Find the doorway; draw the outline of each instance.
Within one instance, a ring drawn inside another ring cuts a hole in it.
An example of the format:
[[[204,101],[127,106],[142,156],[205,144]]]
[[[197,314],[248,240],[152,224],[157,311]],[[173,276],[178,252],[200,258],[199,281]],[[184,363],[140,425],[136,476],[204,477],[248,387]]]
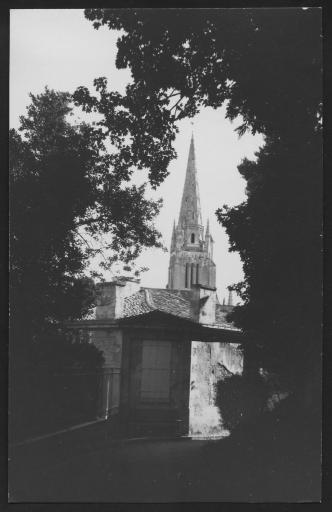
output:
[[[160,403],[162,404],[169,403],[170,397],[170,381],[171,359],[171,342],[165,341],[144,340],[142,348],[142,361],[140,393],[140,400],[144,403]]]

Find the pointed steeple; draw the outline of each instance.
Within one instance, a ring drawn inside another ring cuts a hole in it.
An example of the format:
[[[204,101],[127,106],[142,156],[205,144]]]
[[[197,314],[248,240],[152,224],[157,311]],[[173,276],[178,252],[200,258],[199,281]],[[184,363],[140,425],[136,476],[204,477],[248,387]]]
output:
[[[196,164],[194,141],[193,133],[192,135],[189,152],[186,174],[179,218],[179,226],[184,227],[190,225],[202,225],[199,192],[198,188]]]
[[[204,240],[204,229],[202,224],[195,155],[194,138],[192,134],[190,145],[188,160],[179,218],[178,225],[173,227],[173,231],[171,245],[168,282],[168,289],[189,289],[195,285],[199,285],[212,288],[215,288],[216,280],[216,267],[213,261],[213,247],[211,234],[208,225]]]
[[[171,241],[171,253],[174,249],[175,251],[176,239],[176,228],[175,221],[174,219],[173,226]]]

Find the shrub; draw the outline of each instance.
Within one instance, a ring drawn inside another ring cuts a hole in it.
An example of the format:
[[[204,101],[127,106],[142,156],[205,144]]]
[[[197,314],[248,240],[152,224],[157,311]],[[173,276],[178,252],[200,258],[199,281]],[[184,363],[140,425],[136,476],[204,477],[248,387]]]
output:
[[[266,384],[263,380],[261,376],[247,376],[233,375],[218,382],[216,392],[216,404],[220,411],[224,427],[231,431],[242,421],[246,422],[252,420],[260,414],[264,409],[268,396],[268,389]]]
[[[9,377],[9,434],[10,442],[20,441],[32,437],[49,433],[82,422],[95,419],[98,412],[98,391],[101,380],[101,368],[104,360],[103,355],[95,346],[83,340],[79,342],[73,340],[62,332],[49,332],[33,343],[26,338],[26,353],[19,352],[20,357],[11,358]]]

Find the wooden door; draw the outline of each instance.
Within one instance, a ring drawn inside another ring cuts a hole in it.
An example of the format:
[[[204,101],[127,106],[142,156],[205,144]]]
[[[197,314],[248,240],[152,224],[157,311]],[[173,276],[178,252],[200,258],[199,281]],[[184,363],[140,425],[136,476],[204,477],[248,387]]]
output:
[[[154,403],[167,404],[170,400],[170,383],[171,361],[171,354],[172,344],[168,341],[164,341],[144,340],[142,347],[142,365],[141,372],[140,395],[140,403],[150,404]]]

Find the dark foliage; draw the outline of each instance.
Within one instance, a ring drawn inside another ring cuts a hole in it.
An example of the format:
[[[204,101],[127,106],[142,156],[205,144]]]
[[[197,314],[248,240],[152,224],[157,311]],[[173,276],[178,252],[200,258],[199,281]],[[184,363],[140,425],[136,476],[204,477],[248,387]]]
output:
[[[102,24],[122,32],[118,40],[117,67],[130,69],[133,79],[123,97],[106,93],[105,80],[96,81],[99,98],[91,96],[86,89],[77,91],[76,99],[86,109],[93,109],[104,114],[102,127],[113,129],[107,113],[117,109],[123,121],[121,136],[130,135],[131,139],[121,150],[130,165],[145,165],[150,171],[150,180],[157,185],[167,174],[167,165],[174,156],[172,142],[178,129],[176,123],[180,119],[194,116],[203,106],[217,108],[225,102],[229,120],[240,120],[239,136],[247,130],[264,134],[266,143],[255,162],[244,161],[239,169],[247,182],[248,201],[234,208],[221,208],[217,213],[230,238],[231,250],[239,251],[244,264],[245,280],[234,287],[244,299],[244,304],[235,309],[232,319],[243,330],[250,342],[246,351],[246,371],[256,371],[261,366],[281,375],[289,387],[301,389],[299,397],[314,374],[320,374],[321,282],[321,114],[321,11],[317,9],[279,9],[164,10],[136,10],[86,9],[85,14],[97,30]]]
[[[70,125],[68,118],[72,111],[70,94],[45,89],[43,94],[31,97],[26,117],[22,116],[20,130],[24,136],[14,130],[10,132],[11,242],[11,325],[23,343],[44,336],[51,326],[58,328],[62,320],[80,318],[88,312],[93,304],[94,290],[93,281],[83,276],[89,258],[101,250],[93,249],[85,237],[96,237],[106,234],[111,236],[111,241],[104,244],[106,248],[104,267],[109,268],[114,260],[119,259],[127,263],[138,255],[143,246],[159,245],[158,234],[151,223],[160,205],[144,198],[145,187],[125,186],[123,177],[112,171],[100,134],[92,127],[84,123]]]
[[[63,321],[81,318],[90,311],[94,303],[95,292],[93,280],[84,275],[90,257],[101,252],[99,245],[95,250],[87,239],[98,241],[104,235],[110,235],[104,246],[104,268],[109,269],[114,261],[119,260],[128,265],[145,246],[160,246],[158,233],[153,226],[153,219],[159,208],[159,203],[145,199],[145,186],[137,187],[127,183],[127,179],[113,169],[101,135],[91,124],[68,122],[73,114],[72,97],[67,93],[47,89],[41,94],[32,97],[25,116],[20,117],[20,131],[10,130],[10,319],[11,335],[9,349],[10,354],[11,418],[14,428],[32,423],[42,424],[41,411],[49,410],[47,404],[56,403],[60,406],[67,397],[60,385],[54,386],[46,376],[70,368],[92,371],[98,370],[104,360],[101,352],[87,342],[74,342],[63,329]],[[88,396],[82,389],[82,396]]]
[[[78,369],[71,366],[66,367],[61,364],[61,368],[57,369],[50,365],[34,365],[28,365],[19,369],[20,375],[14,373],[15,381],[11,391],[11,399],[12,405],[9,418],[9,436],[10,442],[15,442],[25,440],[29,438],[54,432],[73,425],[96,419],[98,412],[99,399],[100,395],[101,376],[91,356],[91,352],[89,349],[87,355],[90,360],[90,369]],[[73,347],[75,361],[82,359],[82,354]],[[61,345],[58,350],[64,350],[66,355],[69,347]],[[57,353],[58,360],[62,356]]]
[[[311,379],[313,371],[319,371],[320,344],[321,284],[321,137],[315,133],[306,143],[308,150],[302,150],[302,139],[289,143],[278,141],[269,141],[259,154],[256,163],[244,161],[238,169],[247,181],[247,201],[235,208],[219,210],[218,215],[229,235],[231,242],[231,249],[239,252],[244,265],[245,281],[236,287],[246,304],[236,309],[232,316],[233,320],[242,327],[255,344],[253,348],[257,366],[263,366],[280,375],[288,386],[293,387],[301,380]]]
[[[225,492],[232,488],[232,496],[237,500],[265,502],[280,502],[319,501],[321,494],[321,440],[320,429],[321,425],[320,416],[317,412],[310,409],[303,409],[296,398],[292,396],[282,401],[272,412],[265,412],[259,417],[259,421],[254,417],[245,422],[241,422],[232,430],[232,435],[212,447],[210,464],[219,463],[217,471],[218,478],[223,475],[222,480],[227,479],[225,486]]]
[[[93,21],[95,29],[104,24],[110,28],[125,31],[118,41],[117,67],[122,68],[130,67],[135,82],[127,87],[127,100],[131,121],[131,128],[136,131],[139,116],[145,129],[141,136],[144,141],[152,135],[165,137],[175,120],[194,115],[203,106],[218,107],[227,99],[227,116],[232,120],[241,114],[243,121],[240,131],[250,130],[269,134],[292,133],[293,129],[303,130],[304,126],[316,124],[321,97],[320,83],[321,63],[320,10],[311,9],[306,11],[299,9],[236,9],[164,10],[161,16],[159,10],[136,10],[86,9],[86,18]],[[135,104],[134,108],[129,104],[130,98]],[[145,118],[153,123],[146,125]],[[114,102],[107,109],[113,109]],[[287,125],[285,119],[292,122]]]
[[[268,395],[268,390],[267,386],[263,380],[259,375],[233,375],[225,379],[218,382],[216,392],[216,404],[219,408],[224,427],[231,431],[240,423],[245,422],[252,421],[261,414],[266,406]]]

